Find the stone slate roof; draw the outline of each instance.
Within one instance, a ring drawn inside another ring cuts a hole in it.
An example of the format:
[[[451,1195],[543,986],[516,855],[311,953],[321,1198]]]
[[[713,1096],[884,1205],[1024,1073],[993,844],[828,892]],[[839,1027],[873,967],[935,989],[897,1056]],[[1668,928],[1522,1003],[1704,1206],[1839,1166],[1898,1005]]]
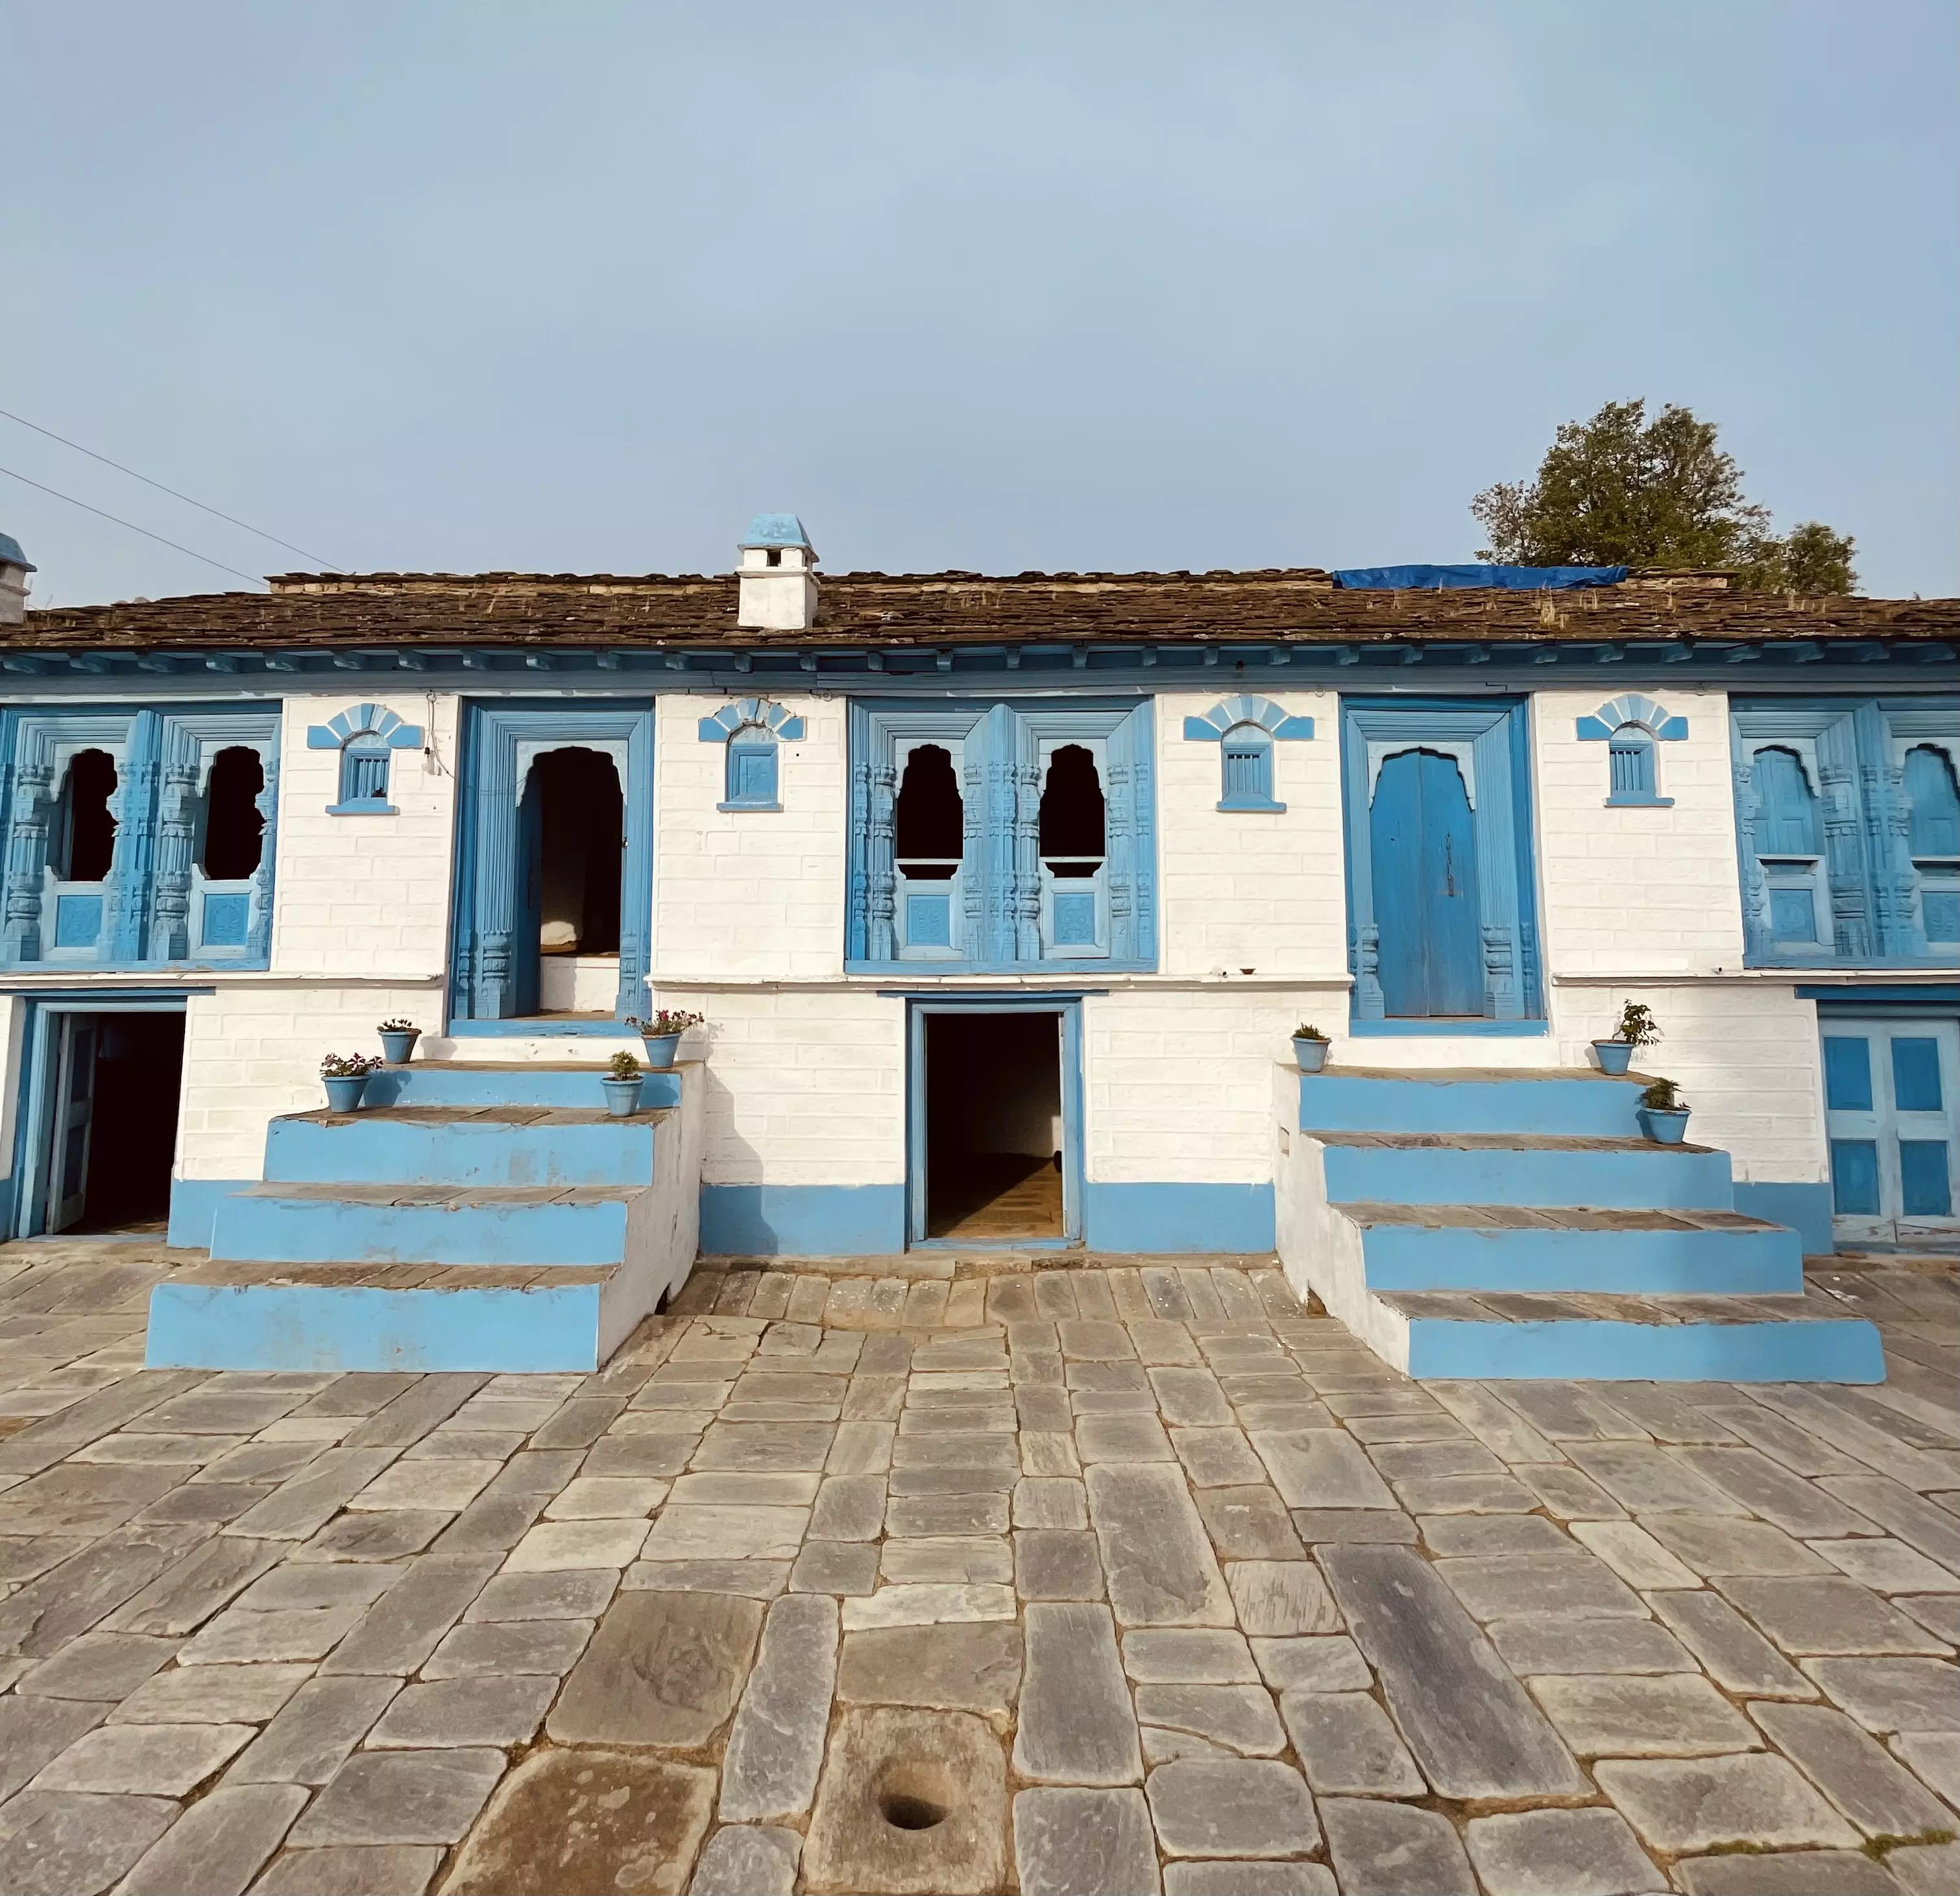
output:
[[[825,648],[1043,643],[1154,644],[1202,641],[1426,641],[1894,639],[1960,638],[1960,600],[1891,600],[1733,593],[1719,574],[1638,574],[1618,587],[1561,592],[1338,590],[1319,568],[1201,573],[845,574],[822,577],[819,623],[809,632],[762,632],[738,628],[734,576],[402,574],[274,575],[270,593],[230,593],[28,612],[24,625],[0,628],[0,649],[59,651],[420,645],[436,648],[541,642],[562,647],[737,645]]]

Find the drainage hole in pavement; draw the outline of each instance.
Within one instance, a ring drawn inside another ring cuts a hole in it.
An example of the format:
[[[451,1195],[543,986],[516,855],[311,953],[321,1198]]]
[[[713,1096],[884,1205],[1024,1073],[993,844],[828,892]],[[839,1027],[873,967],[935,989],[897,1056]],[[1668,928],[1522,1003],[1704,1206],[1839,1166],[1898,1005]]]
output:
[[[928,1799],[896,1791],[886,1791],[879,1799],[879,1812],[888,1824],[902,1831],[920,1831],[929,1830],[944,1821],[949,1813],[943,1806]]]

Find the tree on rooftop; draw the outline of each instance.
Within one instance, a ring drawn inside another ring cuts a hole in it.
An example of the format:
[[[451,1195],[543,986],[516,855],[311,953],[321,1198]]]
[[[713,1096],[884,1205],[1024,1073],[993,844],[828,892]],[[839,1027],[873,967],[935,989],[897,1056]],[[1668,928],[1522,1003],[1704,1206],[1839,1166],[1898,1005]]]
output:
[[[1769,511],[1744,497],[1742,469],[1718,444],[1717,426],[1672,403],[1650,422],[1643,399],[1606,403],[1591,420],[1562,424],[1534,479],[1496,484],[1475,496],[1470,510],[1491,538],[1478,558],[1525,565],[1588,565],[1732,568],[1742,589],[1846,594],[1854,589],[1853,539],[1817,522],[1803,523],[1781,537],[1771,533]]]

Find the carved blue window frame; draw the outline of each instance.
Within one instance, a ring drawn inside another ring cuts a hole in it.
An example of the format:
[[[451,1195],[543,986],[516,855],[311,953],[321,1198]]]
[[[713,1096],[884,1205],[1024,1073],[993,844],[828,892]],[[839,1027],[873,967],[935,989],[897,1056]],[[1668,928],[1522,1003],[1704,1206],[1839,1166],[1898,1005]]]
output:
[[[850,707],[851,818],[847,875],[845,965],[852,972],[1153,972],[1157,957],[1153,724],[1150,699],[1070,701],[854,701]],[[962,860],[947,890],[947,938],[908,947],[901,880],[894,857],[893,811],[905,756],[921,743],[947,749],[959,776],[963,806]],[[1090,751],[1105,797],[1106,857],[1095,877],[1096,940],[1057,941],[1056,928],[1074,933],[1074,883],[1058,886],[1039,854],[1039,809],[1046,773],[1055,751],[1073,743]]]
[[[1281,706],[1261,696],[1240,695],[1222,701],[1203,714],[1185,717],[1183,730],[1185,741],[1220,744],[1221,797],[1216,807],[1220,811],[1283,813],[1287,806],[1275,799],[1273,741],[1311,740],[1314,728],[1312,717],[1290,715]]]
[[[1960,891],[1960,861],[1914,849],[1907,761],[1915,749],[1938,751],[1952,768],[1960,751],[1960,694],[1912,698],[1768,697],[1731,700],[1731,759],[1746,965],[1772,967],[1950,966],[1952,947],[1927,929],[1946,920],[1944,896]],[[1812,800],[1810,843],[1792,829],[1790,813],[1771,807],[1765,784],[1788,786],[1799,779]],[[1786,752],[1796,764],[1764,770],[1758,761],[1768,751]],[[1800,938],[1806,912],[1812,924],[1810,939]]]
[[[805,720],[766,699],[750,697],[730,703],[714,715],[698,721],[699,741],[725,746],[724,800],[716,806],[720,811],[781,812],[778,742],[800,742],[805,735]]]
[[[396,815],[399,812],[388,800],[392,751],[423,748],[423,728],[406,724],[391,709],[368,701],[348,708],[322,725],[308,727],[307,747],[315,750],[337,750],[340,754],[337,798],[326,813],[335,816]]]
[[[1608,794],[1605,800],[1608,807],[1672,807],[1673,799],[1659,795],[1656,743],[1685,740],[1690,730],[1686,718],[1669,714],[1661,705],[1642,694],[1628,693],[1602,704],[1594,714],[1577,720],[1575,734],[1580,741],[1605,741],[1608,748]]]
[[[5,775],[5,900],[0,929],[0,966],[52,970],[170,967],[262,969],[269,965],[277,835],[279,713],[278,705],[186,705],[161,708],[142,705],[14,708],[0,716],[0,773]],[[108,807],[117,828],[107,873],[97,882],[64,882],[50,848],[65,774],[75,755],[94,749],[109,754],[118,777]],[[220,752],[245,748],[259,756],[263,783],[253,802],[262,822],[260,860],[251,876],[217,882],[201,867],[212,770]]]

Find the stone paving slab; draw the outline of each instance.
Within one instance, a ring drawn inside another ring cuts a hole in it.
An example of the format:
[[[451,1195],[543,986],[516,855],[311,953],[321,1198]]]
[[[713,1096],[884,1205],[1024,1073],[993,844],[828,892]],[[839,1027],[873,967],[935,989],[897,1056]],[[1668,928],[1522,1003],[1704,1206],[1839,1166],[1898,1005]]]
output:
[[[1947,1891],[1958,1876],[1960,1783],[1960,1296],[1947,1269],[1834,1268],[1831,1282],[1881,1324],[1896,1374],[1877,1389],[1408,1382],[1290,1295],[1270,1260],[1144,1261],[940,1254],[811,1265],[712,1260],[594,1376],[209,1374],[138,1368],[148,1287],[201,1255],[115,1241],[0,1248],[0,1856],[9,1890],[389,1891],[1162,1891],[1167,1896],[1325,1896],[1338,1891]]]

